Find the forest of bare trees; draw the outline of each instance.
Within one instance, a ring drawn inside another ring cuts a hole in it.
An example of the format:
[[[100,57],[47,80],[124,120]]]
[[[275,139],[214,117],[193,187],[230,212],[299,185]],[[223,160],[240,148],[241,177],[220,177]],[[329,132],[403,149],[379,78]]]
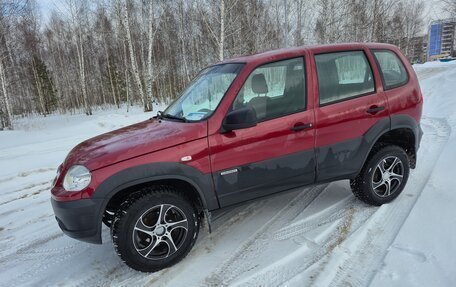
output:
[[[413,49],[411,39],[423,32],[424,3],[419,0],[190,0],[58,0],[47,15],[41,15],[37,0],[0,0],[0,129],[13,129],[12,118],[35,113],[45,115],[56,112],[76,112],[81,110],[90,116],[93,107],[108,105],[116,106],[138,104],[146,111],[153,110],[153,102],[166,102],[175,98],[198,71],[207,65],[229,57],[248,54],[277,48],[310,44],[345,42],[351,41],[364,42],[372,41],[398,44],[407,55]]]

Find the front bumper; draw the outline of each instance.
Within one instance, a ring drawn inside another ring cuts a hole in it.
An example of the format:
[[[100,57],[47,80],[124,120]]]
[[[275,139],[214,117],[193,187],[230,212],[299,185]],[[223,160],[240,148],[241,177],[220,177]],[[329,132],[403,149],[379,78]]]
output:
[[[103,203],[103,199],[83,199],[72,201],[56,201],[55,199],[51,199],[52,206],[54,211],[55,217],[61,229],[66,235],[79,240],[91,243],[100,244],[102,243],[101,236],[101,220]]]

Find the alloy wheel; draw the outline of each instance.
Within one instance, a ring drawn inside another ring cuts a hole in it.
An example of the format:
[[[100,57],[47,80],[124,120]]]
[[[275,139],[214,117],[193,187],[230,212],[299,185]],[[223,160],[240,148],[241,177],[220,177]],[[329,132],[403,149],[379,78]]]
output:
[[[376,195],[380,197],[386,197],[390,196],[396,192],[399,188],[402,182],[404,175],[404,167],[402,161],[398,157],[394,156],[387,156],[380,161],[375,168],[372,179],[372,187]]]
[[[137,221],[133,230],[133,235],[132,237],[135,249],[142,257],[152,260],[159,260],[167,258],[175,253],[182,245],[186,238],[188,230],[188,222],[187,218],[182,210],[175,206],[170,204],[161,204],[151,208],[142,214]]]

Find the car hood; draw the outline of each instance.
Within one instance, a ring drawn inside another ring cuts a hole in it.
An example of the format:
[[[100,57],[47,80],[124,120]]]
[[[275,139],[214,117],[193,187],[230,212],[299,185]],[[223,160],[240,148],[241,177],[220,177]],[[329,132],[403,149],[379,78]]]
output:
[[[90,170],[95,170],[118,162],[180,144],[198,139],[207,136],[207,122],[191,123],[186,123],[167,120],[163,120],[151,119],[103,134],[87,140],[79,144],[71,150],[64,162],[63,168],[66,169],[73,165],[78,164],[84,165]]]

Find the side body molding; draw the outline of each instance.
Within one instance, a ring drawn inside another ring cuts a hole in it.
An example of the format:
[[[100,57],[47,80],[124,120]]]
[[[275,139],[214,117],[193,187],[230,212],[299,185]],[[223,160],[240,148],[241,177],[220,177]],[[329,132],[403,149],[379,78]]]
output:
[[[342,179],[350,179],[356,176],[361,169],[371,149],[380,136],[390,130],[390,118],[388,117],[379,121],[366,132],[363,136],[329,145],[316,148],[317,166],[317,182],[324,182]]]
[[[423,133],[419,124],[414,118],[408,115],[393,115],[388,118],[383,119],[379,121],[374,125],[361,137],[341,142],[331,145],[316,148],[317,163],[318,165],[317,182],[331,181],[341,179],[353,179],[361,170],[374,145],[379,139],[383,135],[388,132],[396,129],[405,128],[410,129],[413,133],[415,137],[415,154],[419,147],[421,138]]]
[[[388,132],[396,129],[405,128],[409,129],[413,132],[415,139],[415,154],[419,147],[420,141],[423,133],[419,124],[412,116],[404,115],[392,115],[391,117],[380,120],[373,126],[361,137],[341,142],[335,144],[316,148],[317,166],[317,182],[331,181],[341,179],[350,179],[355,177],[361,170],[368,156],[374,145],[379,139],[383,135]]]

